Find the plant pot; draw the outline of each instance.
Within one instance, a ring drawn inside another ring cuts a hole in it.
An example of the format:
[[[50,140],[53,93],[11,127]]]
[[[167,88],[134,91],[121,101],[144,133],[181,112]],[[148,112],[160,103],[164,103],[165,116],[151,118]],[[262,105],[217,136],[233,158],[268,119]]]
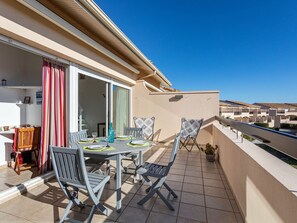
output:
[[[206,154],[206,159],[210,162],[214,162],[215,160],[215,154]]]

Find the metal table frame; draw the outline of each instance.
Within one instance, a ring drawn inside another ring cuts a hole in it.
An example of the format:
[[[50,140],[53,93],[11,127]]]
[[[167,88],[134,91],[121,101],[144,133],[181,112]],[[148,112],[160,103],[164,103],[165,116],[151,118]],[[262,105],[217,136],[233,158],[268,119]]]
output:
[[[148,149],[151,145],[149,145],[145,147],[132,147],[127,145],[128,141],[119,140],[115,140],[115,142],[113,143],[109,143],[110,146],[115,148],[115,150],[98,152],[99,151],[84,150],[84,155],[87,157],[110,157],[115,156],[116,158],[116,175],[117,173],[116,182],[116,200],[117,198],[116,204],[117,212],[121,212],[122,203],[121,200],[121,187],[122,183],[121,162],[123,155],[121,154],[124,154],[132,152],[139,152],[139,159],[138,163],[141,164],[143,163],[143,151]],[[84,144],[80,144],[80,147],[91,145],[106,145],[106,142],[98,142],[100,143]]]

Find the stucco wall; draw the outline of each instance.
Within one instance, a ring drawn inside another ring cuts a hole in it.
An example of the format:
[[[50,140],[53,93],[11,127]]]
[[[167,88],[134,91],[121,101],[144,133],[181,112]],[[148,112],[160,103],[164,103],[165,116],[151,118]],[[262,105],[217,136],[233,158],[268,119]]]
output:
[[[219,111],[219,94],[217,91],[209,92],[192,92],[184,93],[180,92],[176,93],[151,93],[145,86],[143,81],[139,81],[132,89],[133,110],[132,115],[139,117],[156,117],[155,124],[155,140],[160,141],[169,141],[173,139],[174,135],[180,131],[182,117],[191,118],[204,118],[205,121],[201,131],[199,134],[198,139],[199,144],[204,144],[212,141],[212,128],[209,126],[214,116],[218,115]],[[184,96],[182,99],[175,101],[174,97],[176,94]]]
[[[133,85],[135,82],[136,75],[127,69],[108,58],[101,53],[57,26],[16,1],[0,1],[0,34],[2,34],[13,39],[29,45],[41,50],[91,69],[113,78]]]
[[[228,181],[237,200],[246,222],[253,223],[260,223],[264,222],[275,223],[293,223],[297,222],[297,174],[297,170],[246,140],[237,139],[236,134],[216,123],[213,127],[213,134],[214,144],[219,145],[219,160]]]

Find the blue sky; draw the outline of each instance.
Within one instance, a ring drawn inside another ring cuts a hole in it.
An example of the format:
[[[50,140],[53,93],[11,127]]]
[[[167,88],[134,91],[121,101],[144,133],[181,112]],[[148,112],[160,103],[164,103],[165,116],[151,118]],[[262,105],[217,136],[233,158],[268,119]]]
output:
[[[220,90],[220,99],[236,100],[248,102],[297,102],[297,1],[275,0],[164,0],[151,0],[147,1],[137,0],[97,0],[95,1],[111,19],[128,37],[168,78],[176,89],[185,91],[200,90]]]

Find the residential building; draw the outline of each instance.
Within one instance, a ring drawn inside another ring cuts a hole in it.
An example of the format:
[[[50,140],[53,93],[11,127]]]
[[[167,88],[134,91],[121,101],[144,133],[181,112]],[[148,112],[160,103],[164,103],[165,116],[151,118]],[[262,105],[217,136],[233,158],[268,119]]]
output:
[[[11,161],[14,127],[28,124],[42,127],[41,144],[39,163],[41,176],[37,176],[30,172],[29,181],[17,181],[23,174],[7,181],[11,172],[1,174],[0,211],[1,219],[22,222],[56,221],[65,207],[65,200],[55,180],[50,180],[53,176],[48,150],[49,145],[68,146],[68,133],[87,128],[89,133],[97,131],[98,135],[105,135],[110,123],[114,125],[116,133],[121,134],[125,126],[133,126],[133,117],[155,117],[155,146],[145,154],[145,158],[161,164],[167,161],[170,153],[170,144],[180,129],[182,117],[193,118],[203,118],[204,122],[197,140],[202,148],[207,142],[218,146],[218,161],[212,164],[205,161],[205,154],[196,149],[189,153],[183,149],[179,151],[171,172],[167,179],[175,190],[179,191],[177,199],[171,201],[176,208],[175,212],[168,211],[155,197],[148,206],[138,206],[135,201],[145,194],[140,183],[132,184],[130,176],[124,176],[125,180],[124,190],[122,195],[126,203],[122,213],[117,213],[114,209],[115,188],[112,179],[102,199],[112,210],[111,216],[106,217],[96,213],[97,221],[128,222],[160,222],[165,219],[170,222],[281,222],[292,223],[297,221],[297,170],[261,149],[256,145],[240,137],[233,129],[260,137],[271,146],[297,159],[296,147],[297,137],[259,128],[219,117],[219,90],[184,92],[174,90],[169,80],[124,34],[92,0],[25,0],[9,1],[0,1],[0,79],[4,79],[0,91],[0,162],[1,170],[12,169],[6,165]],[[225,104],[226,112],[236,119],[241,115],[249,119],[262,114],[261,107],[230,101],[230,106]],[[84,218],[88,208],[81,210],[72,209],[74,216]],[[15,197],[22,192],[23,196]]]

